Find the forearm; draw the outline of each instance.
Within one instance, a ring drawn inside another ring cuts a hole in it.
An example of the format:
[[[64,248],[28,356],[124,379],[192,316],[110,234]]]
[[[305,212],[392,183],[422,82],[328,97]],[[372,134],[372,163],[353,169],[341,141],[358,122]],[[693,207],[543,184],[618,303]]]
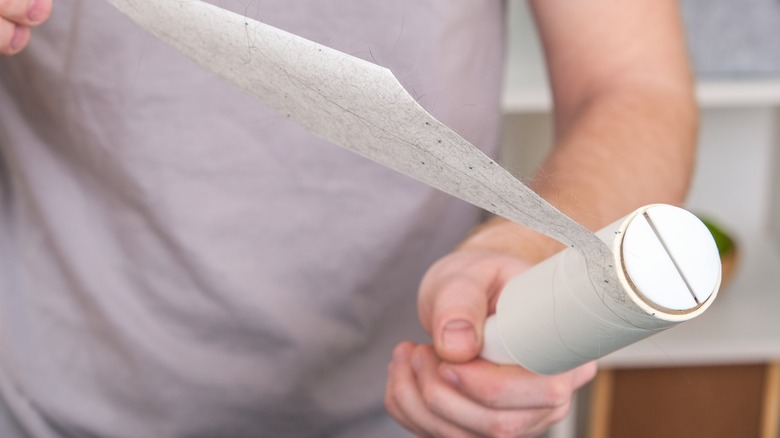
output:
[[[691,87],[649,87],[630,89],[618,84],[614,89],[604,90],[558,123],[556,131],[556,146],[532,181],[532,188],[543,197],[580,223],[592,230],[599,229],[642,205],[660,202],[674,204],[682,204],[688,187],[693,165],[697,127],[697,113]],[[489,248],[515,254],[533,262],[542,260],[560,249],[559,243],[519,225],[497,218],[476,231],[462,246],[472,248]]]
[[[689,185],[694,160],[697,125],[697,114],[692,92],[681,91],[667,92],[653,88],[636,90],[615,90],[593,100],[569,123],[565,123],[558,135],[557,146],[533,181],[533,188],[579,222],[591,229],[600,228],[641,205],[657,202],[679,204],[683,202]]]
[[[679,11],[674,0],[634,0],[630,2],[544,0],[531,2],[544,47],[554,99],[555,148],[533,179],[531,188],[575,220],[591,230],[598,230],[644,204],[659,203],[682,204],[689,184],[694,158],[697,128],[697,111]],[[496,219],[481,228],[464,243],[464,247],[492,248],[518,255],[534,263],[561,249],[560,244],[520,226]]]

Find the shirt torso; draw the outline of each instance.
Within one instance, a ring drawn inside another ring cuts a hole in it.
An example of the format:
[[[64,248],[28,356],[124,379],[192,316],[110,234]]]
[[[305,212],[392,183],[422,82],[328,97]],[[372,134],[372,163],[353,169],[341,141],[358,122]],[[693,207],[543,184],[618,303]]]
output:
[[[21,56],[0,60],[0,151],[2,155],[0,221],[0,389],[7,405],[23,427],[37,436],[310,436],[347,434],[353,425],[369,435],[374,422],[381,422],[385,367],[396,341],[423,338],[416,316],[416,287],[427,266],[449,250],[476,221],[480,212],[430,188],[315,137],[281,115],[246,96],[145,33],[106,3],[81,0],[58,0],[52,19],[34,33],[32,45]],[[213,3],[390,68],[409,92],[432,114],[489,153],[497,146],[498,101],[503,53],[503,4],[497,1],[224,0]]]

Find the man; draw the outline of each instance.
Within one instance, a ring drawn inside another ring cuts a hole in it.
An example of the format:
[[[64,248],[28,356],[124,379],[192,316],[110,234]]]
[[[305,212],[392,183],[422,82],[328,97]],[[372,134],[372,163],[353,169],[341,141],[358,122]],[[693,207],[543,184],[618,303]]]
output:
[[[382,413],[383,361],[397,342],[389,368],[384,403],[392,416],[410,431],[425,436],[521,436],[538,434],[565,414],[573,392],[594,375],[593,363],[552,378],[536,376],[518,367],[497,366],[478,359],[482,325],[504,281],[559,249],[558,244],[518,225],[493,218],[451,251],[478,221],[477,210],[311,136],[299,127],[244,96],[144,33],[104,2],[59,0],[47,24],[30,32],[49,15],[52,0],[7,0],[0,2],[0,50],[11,57],[0,61],[0,150],[2,154],[1,262],[2,362],[0,385],[8,431],[36,436],[393,436],[400,433]],[[598,229],[645,203],[682,203],[693,160],[696,114],[676,3],[669,1],[546,0],[532,3],[548,60],[555,103],[556,147],[533,182],[535,190],[589,228]],[[503,1],[440,0],[377,1],[235,0],[213,3],[389,67],[427,110],[490,154],[496,153],[502,61]],[[417,311],[432,345],[416,330],[413,291],[429,265],[421,284]]]

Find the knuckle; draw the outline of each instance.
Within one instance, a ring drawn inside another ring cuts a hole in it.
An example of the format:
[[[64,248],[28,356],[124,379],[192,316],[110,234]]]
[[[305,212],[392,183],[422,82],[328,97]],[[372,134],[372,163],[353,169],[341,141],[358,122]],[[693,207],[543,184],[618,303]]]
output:
[[[570,379],[558,378],[551,381],[547,388],[545,399],[550,406],[557,407],[563,406],[568,403],[569,403],[573,393],[573,386]]]

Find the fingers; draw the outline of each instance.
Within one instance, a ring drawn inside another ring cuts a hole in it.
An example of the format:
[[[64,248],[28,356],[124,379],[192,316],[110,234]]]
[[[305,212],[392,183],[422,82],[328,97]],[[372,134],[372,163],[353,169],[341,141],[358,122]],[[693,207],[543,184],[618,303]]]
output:
[[[426,407],[438,416],[442,421],[446,421],[458,427],[463,431],[481,436],[500,437],[509,437],[528,436],[533,433],[542,431],[536,426],[550,414],[547,410],[539,409],[495,409],[475,402],[462,394],[454,387],[441,377],[438,371],[441,363],[430,346],[423,345],[417,347],[413,353],[412,364],[417,376],[418,384]]]
[[[431,346],[406,344],[397,346],[390,368],[386,397],[386,405],[390,413],[408,429],[421,436],[470,437],[474,436],[511,437],[535,436],[545,431],[551,425],[564,418],[570,407],[570,398],[546,407],[497,408],[480,403],[462,392],[458,383],[454,385],[441,375],[442,363]],[[544,403],[526,403],[521,400],[501,400],[497,405],[516,406],[535,405]],[[516,384],[529,377],[531,373],[525,372],[512,376],[517,380],[508,384]],[[508,370],[493,370],[502,373],[508,373]]]
[[[37,25],[47,19],[51,12],[52,6],[52,0],[0,0],[0,17],[8,21],[14,22],[19,25],[30,27]]]
[[[415,346],[410,343],[403,343],[395,348],[392,361],[388,369],[388,380],[385,398],[385,405],[388,411],[399,423],[412,432],[419,436],[448,437],[469,437],[473,436],[447,422],[436,415],[427,407],[419,388],[411,360]]]
[[[556,409],[569,403],[575,391],[593,378],[596,372],[596,363],[589,363],[568,372],[552,376],[545,376],[533,373],[518,366],[506,366],[498,365],[482,360],[476,360],[466,364],[456,365],[443,363],[438,370],[440,376],[451,383],[462,393],[476,403],[498,409]]]
[[[0,54],[7,55],[12,55],[17,53],[23,49],[28,43],[30,36],[30,31],[29,27],[22,26],[0,18]]]
[[[481,350],[483,325],[494,298],[506,282],[518,273],[527,268],[528,264],[519,259],[501,254],[483,251],[458,251],[437,262],[427,273],[421,285],[418,306],[422,323],[432,336],[437,354],[444,360],[457,363],[466,362],[476,357]]]
[[[400,344],[394,349],[392,361],[388,366],[388,377],[386,385],[384,404],[387,410],[401,425],[412,432],[416,432],[414,425],[401,408],[406,395],[408,380],[405,376],[408,374],[406,368],[414,346],[411,342],[405,342]]]
[[[7,55],[12,55],[18,53],[28,44],[30,37],[30,28],[40,24],[48,18],[52,9],[52,0],[0,0],[0,54]]]

